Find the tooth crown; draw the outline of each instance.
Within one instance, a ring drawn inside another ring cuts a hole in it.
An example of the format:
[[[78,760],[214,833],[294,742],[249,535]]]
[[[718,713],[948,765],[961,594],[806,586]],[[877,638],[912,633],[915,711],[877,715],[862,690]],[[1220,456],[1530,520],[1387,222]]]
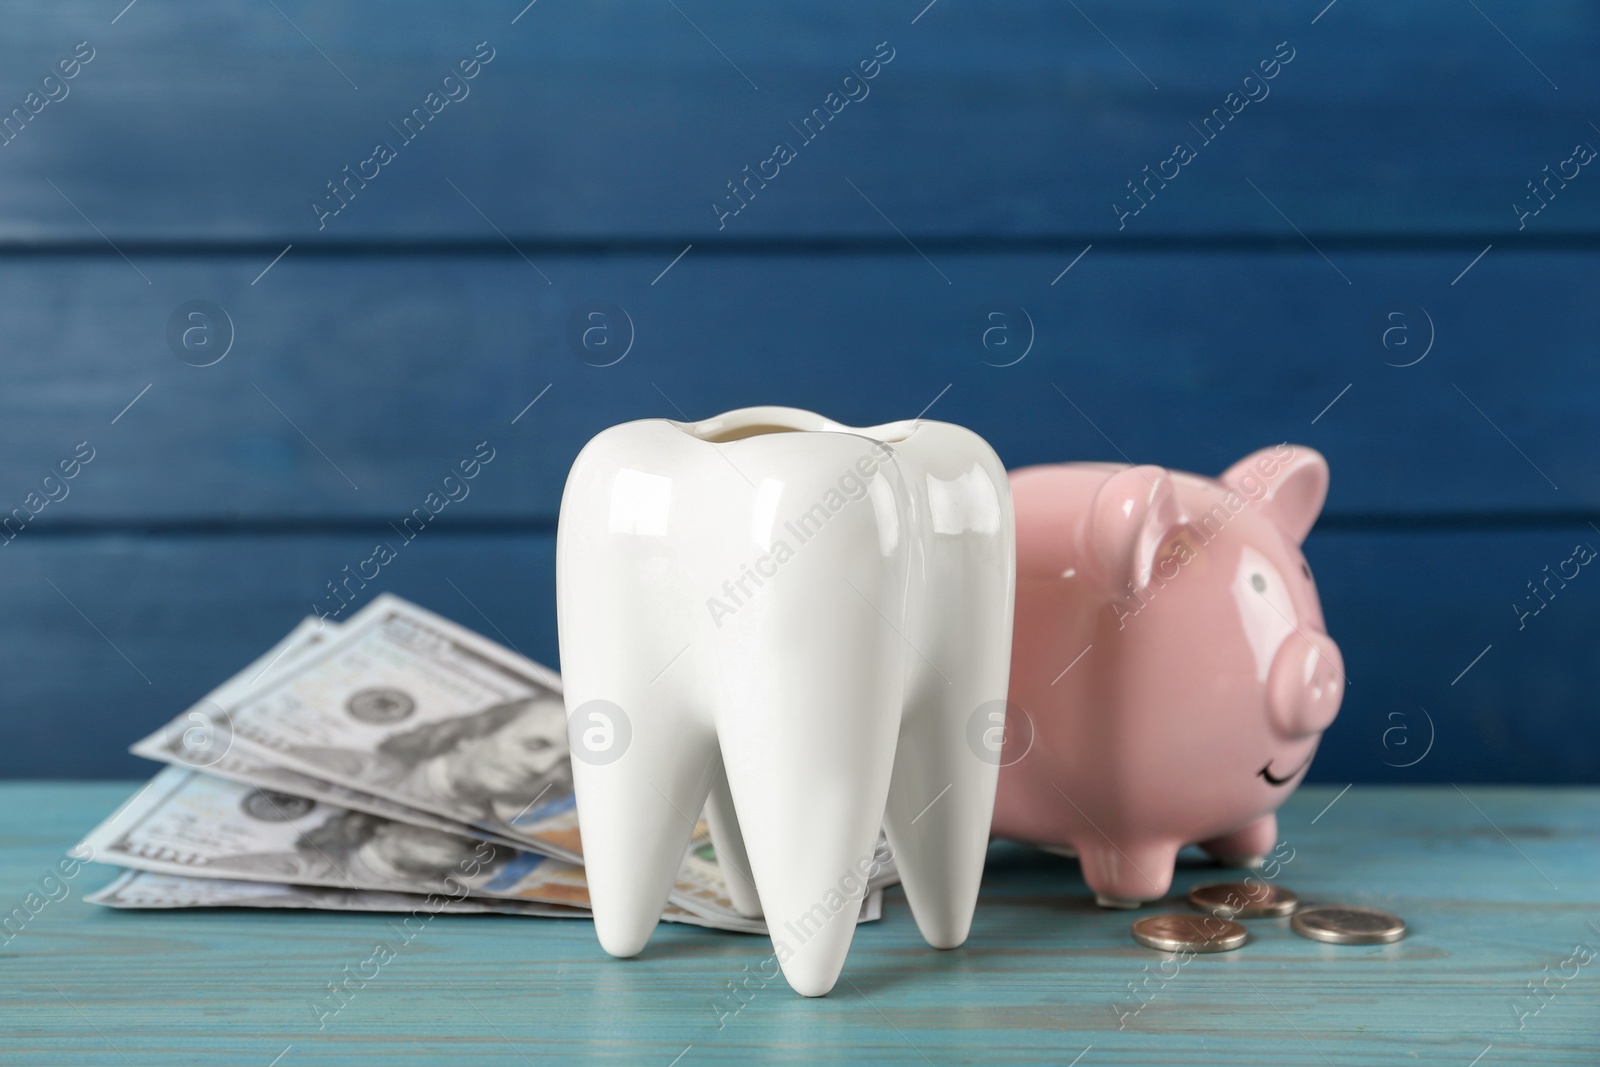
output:
[[[999,760],[969,743],[969,723],[982,706],[1005,699],[1009,667],[1015,555],[1009,487],[999,459],[976,434],[949,424],[913,421],[857,430],[797,409],[753,407],[693,424],[651,419],[613,427],[590,441],[573,466],[562,502],[557,551],[560,640],[579,809],[598,936],[613,955],[633,955],[647,942],[703,806],[734,901],[748,914],[765,914],[779,961],[794,988],[811,996],[828,992],[842,967],[866,881],[880,866],[873,853],[880,825],[886,829],[918,924],[931,944],[952,948],[967,935],[986,846]]]

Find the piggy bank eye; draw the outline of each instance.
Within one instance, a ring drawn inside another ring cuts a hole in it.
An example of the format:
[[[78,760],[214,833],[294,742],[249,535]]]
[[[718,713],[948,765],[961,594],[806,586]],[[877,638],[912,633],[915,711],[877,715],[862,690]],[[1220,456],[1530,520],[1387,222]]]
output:
[[[1307,580],[1312,580],[1312,575],[1308,563],[1302,560],[1302,570]]]
[[[1267,585],[1265,578],[1260,573],[1255,573],[1250,576],[1250,583],[1257,593],[1265,593]]]

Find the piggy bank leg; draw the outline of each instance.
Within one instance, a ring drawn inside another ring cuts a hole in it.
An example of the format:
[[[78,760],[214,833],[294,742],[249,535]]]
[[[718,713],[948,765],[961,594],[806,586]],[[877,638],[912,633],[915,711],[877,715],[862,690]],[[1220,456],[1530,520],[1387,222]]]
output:
[[[1215,859],[1220,865],[1245,868],[1259,868],[1277,843],[1277,826],[1275,814],[1268,814],[1238,830],[1200,843],[1200,847]]]
[[[1109,908],[1137,908],[1143,903],[1163,897],[1171,886],[1177,850],[1174,844],[1148,843],[1141,844],[1115,843],[1102,839],[1096,842],[1079,842],[1078,851],[1084,880],[1095,894],[1097,905]]]

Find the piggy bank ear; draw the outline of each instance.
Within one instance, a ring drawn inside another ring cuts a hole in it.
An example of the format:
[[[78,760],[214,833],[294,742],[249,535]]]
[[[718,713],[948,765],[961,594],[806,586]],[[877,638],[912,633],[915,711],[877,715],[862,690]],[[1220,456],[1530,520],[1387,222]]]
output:
[[[1261,450],[1237,462],[1222,475],[1221,481],[1242,494],[1283,530],[1296,545],[1302,543],[1322,510],[1329,487],[1329,468],[1323,456],[1311,448],[1284,444]]]
[[[1088,555],[1094,560],[1111,594],[1121,596],[1147,588],[1159,549],[1170,532],[1182,522],[1174,485],[1168,473],[1162,467],[1147,465],[1129,468],[1112,476],[1098,490],[1091,505],[1086,532]]]

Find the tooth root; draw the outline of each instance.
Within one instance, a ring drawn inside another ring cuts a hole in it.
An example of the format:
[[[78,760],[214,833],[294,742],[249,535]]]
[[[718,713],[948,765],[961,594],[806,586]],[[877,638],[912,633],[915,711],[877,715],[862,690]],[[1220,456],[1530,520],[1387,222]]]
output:
[[[923,700],[911,702],[899,741],[885,815],[885,828],[912,913],[925,940],[935,948],[955,948],[966,940],[972,921],[988,845],[998,766],[980,759],[966,744],[966,719],[982,701],[967,701],[931,690]],[[934,678],[932,683],[942,689],[948,688]]]
[[[927,943],[941,949],[962,945],[969,932],[983,870],[998,779],[998,753],[976,744],[983,730],[974,733],[971,723],[986,708],[1003,709],[1009,669],[1005,644],[990,649],[959,647],[964,631],[981,632],[990,625],[1009,631],[1011,603],[1003,587],[949,615],[966,621],[943,637],[930,632],[924,644],[932,661],[943,664],[942,674],[925,668],[909,693],[883,822],[911,910]]]
[[[637,697],[632,703],[616,700],[630,719],[632,735],[628,750],[615,762],[597,766],[575,757],[573,764],[575,788],[580,798],[583,855],[597,936],[604,950],[614,956],[629,957],[640,953],[654,931],[683,862],[694,828],[694,815],[702,810],[707,797],[716,742],[708,729],[695,723],[692,716],[652,706]],[[574,715],[581,718],[585,708],[578,704]]]
[[[745,706],[739,714],[751,722],[728,726],[722,742],[760,903],[782,968],[793,989],[806,996],[824,996],[836,982],[852,940],[879,830],[878,818],[887,790],[893,750],[893,717],[881,706],[848,691],[810,691],[793,684],[790,693]],[[869,724],[889,720],[887,730]]]
[[[999,771],[999,752],[984,745],[989,710],[1003,714],[1009,678],[1014,604],[1014,529],[1007,477],[999,459],[986,449],[979,464],[963,459],[930,473],[929,482],[947,500],[956,503],[964,521],[943,521],[934,507],[935,536],[926,542],[926,571],[941,578],[912,589],[916,647],[885,817],[885,827],[911,909],[925,940],[938,949],[962,945],[970,929],[987,850]],[[977,440],[969,431],[941,425],[940,434]],[[988,523],[972,520],[977,515],[988,515]]]
[[[895,630],[904,620],[904,567],[893,564],[867,576],[850,560],[826,561],[829,546],[819,538],[810,560],[795,560],[792,579],[767,590],[767,611],[749,620],[749,631],[722,646],[724,701],[718,708],[717,727],[732,795],[767,924],[786,980],[803,996],[823,996],[834,986],[848,952],[873,859],[890,778],[903,698],[906,649]],[[816,597],[819,582],[838,583],[852,571],[857,572],[840,596]],[[735,660],[757,646],[783,650],[757,664]]]
[[[714,762],[711,787],[706,809],[706,814],[714,849],[728,889],[730,899],[741,914],[750,918],[761,918],[762,910],[758,892],[750,872],[750,862],[729,788],[725,768],[719,753]]]

